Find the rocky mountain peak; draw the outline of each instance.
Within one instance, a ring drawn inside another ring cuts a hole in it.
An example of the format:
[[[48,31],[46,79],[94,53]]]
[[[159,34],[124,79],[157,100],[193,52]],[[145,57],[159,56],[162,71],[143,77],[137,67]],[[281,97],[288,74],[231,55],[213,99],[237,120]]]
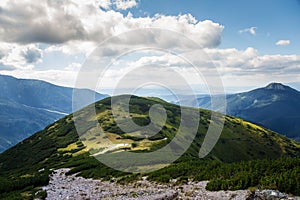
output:
[[[265,89],[280,90],[284,90],[291,89],[291,88],[287,86],[282,84],[283,83],[271,83],[265,87]]]

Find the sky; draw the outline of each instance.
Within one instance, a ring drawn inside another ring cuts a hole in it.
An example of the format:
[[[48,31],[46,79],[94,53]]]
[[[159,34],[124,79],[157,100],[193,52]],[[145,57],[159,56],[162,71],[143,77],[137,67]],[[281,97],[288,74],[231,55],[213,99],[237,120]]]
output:
[[[0,0],[0,74],[10,75],[20,78],[40,79],[59,85],[74,87],[88,87],[104,93],[113,93],[116,87],[126,90],[137,90],[141,86],[145,88],[144,92],[157,91],[164,93],[162,88],[175,88],[182,92],[189,86],[197,93],[204,93],[221,84],[226,92],[230,93],[243,91],[264,86],[271,82],[280,82],[299,87],[300,77],[300,0],[266,0],[262,1],[254,0],[230,0],[226,1],[206,0],[115,0],[42,0],[38,1],[28,0],[19,1],[15,0]],[[184,79],[172,80],[174,73],[180,74]],[[97,69],[86,66],[91,63],[97,63]],[[89,71],[84,80],[80,78],[85,71]],[[80,81],[94,81],[91,83],[78,83]],[[191,46],[192,41],[198,47]],[[159,84],[159,80],[168,80]],[[96,78],[89,78],[97,74]],[[100,75],[99,68],[103,69]],[[142,71],[139,67],[144,67]]]

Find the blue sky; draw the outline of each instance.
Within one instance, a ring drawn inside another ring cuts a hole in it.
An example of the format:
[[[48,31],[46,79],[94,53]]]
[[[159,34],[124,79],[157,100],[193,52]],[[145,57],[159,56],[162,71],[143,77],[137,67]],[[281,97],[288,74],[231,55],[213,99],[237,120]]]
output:
[[[197,42],[211,58],[211,64],[202,68],[210,72],[213,64],[218,70],[226,91],[231,92],[242,91],[266,85],[271,82],[294,83],[300,83],[300,0],[266,0],[262,1],[254,0],[249,1],[233,0],[222,1],[208,0],[106,0],[62,0],[38,1],[30,0],[18,1],[1,0],[0,5],[2,12],[0,16],[0,74],[6,74],[22,78],[28,78],[45,80],[56,84],[74,87],[80,70],[93,51],[104,41],[121,34],[137,29],[154,27],[178,32]],[[148,52],[129,57],[117,61],[115,66],[107,72],[107,79],[105,79],[105,89],[113,89],[116,82],[133,68],[139,65],[159,65],[170,66],[186,76],[193,76],[193,72],[178,59],[164,53]],[[139,39],[139,45],[150,45],[148,40],[163,43],[167,49],[178,49],[177,43],[180,39],[172,41],[170,37],[158,33],[147,37],[141,38],[140,34],[129,37],[122,44],[130,48],[136,48],[135,39]],[[102,54],[110,54],[109,61],[116,60],[117,44],[107,45],[107,51]],[[197,77],[188,78],[194,88],[202,88],[203,80],[197,82]],[[203,62],[194,49],[189,50],[195,61],[199,66]],[[183,56],[184,49],[180,49]],[[163,74],[161,70],[157,74]],[[160,69],[154,66],[155,70]]]

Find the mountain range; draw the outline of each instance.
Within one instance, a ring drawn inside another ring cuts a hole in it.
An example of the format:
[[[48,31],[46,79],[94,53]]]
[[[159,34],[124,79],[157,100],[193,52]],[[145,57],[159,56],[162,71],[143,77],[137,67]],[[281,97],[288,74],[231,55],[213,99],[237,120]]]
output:
[[[37,80],[18,79],[10,76],[0,75],[0,82],[1,86],[0,91],[0,128],[1,132],[0,139],[0,152],[14,145],[62,117],[72,112],[72,95],[73,89],[71,88],[54,85],[43,81]],[[235,116],[265,127],[295,140],[300,141],[300,115],[298,111],[300,110],[300,92],[288,86],[278,83],[272,83],[265,87],[246,92],[226,95],[227,105],[226,113],[232,116]],[[207,95],[197,95],[197,103],[200,108],[211,110],[211,97]],[[188,106],[193,105],[190,96],[186,96],[183,104]],[[95,100],[100,100],[108,96],[106,95],[95,93]],[[89,94],[94,92],[90,90],[83,90]],[[215,111],[219,110],[218,106]]]
[[[106,98],[100,101],[63,118],[48,126],[43,130],[31,136],[15,146],[0,154],[0,197],[7,197],[8,199],[29,198],[28,195],[34,195],[42,185],[48,184],[50,175],[53,169],[69,168],[72,170],[67,174],[74,174],[88,178],[100,178],[113,181],[132,181],[146,174],[130,174],[113,169],[99,162],[95,158],[111,154],[115,159],[110,161],[116,165],[128,159],[126,152],[147,153],[158,150],[172,141],[181,124],[181,108],[177,105],[171,104],[157,98],[144,98],[132,96],[129,103],[130,116],[137,125],[144,126],[150,123],[149,109],[154,105],[160,104],[166,110],[167,120],[163,127],[157,134],[147,137],[144,132],[133,130],[125,133],[116,124],[111,107],[111,98]],[[278,187],[272,183],[266,181],[275,178],[282,180],[287,177],[293,182],[297,173],[298,159],[292,157],[300,157],[300,145],[296,142],[269,130],[238,118],[225,115],[225,125],[217,144],[204,160],[199,160],[198,153],[202,145],[211,120],[211,111],[193,108],[187,108],[192,113],[199,113],[201,117],[197,133],[190,146],[184,154],[172,165],[159,171],[148,174],[149,180],[162,181],[167,181],[172,178],[187,177],[197,180],[204,180],[213,179],[212,183],[223,183],[222,188],[241,189],[262,184],[271,188]],[[166,154],[159,157],[153,157],[145,164],[138,159],[134,161],[137,169],[154,169],[160,166],[168,166]],[[289,188],[285,185],[280,185],[283,191],[297,194],[298,187]],[[82,132],[78,133],[74,123],[77,120],[81,120],[85,126],[81,127]],[[271,160],[253,161],[259,159],[278,159],[287,157],[287,160],[269,161]],[[185,128],[183,138],[189,138],[189,128]],[[131,167],[132,161],[123,166],[124,170]],[[117,115],[121,116],[125,113],[121,110],[117,110]],[[117,97],[121,103],[125,96]],[[172,147],[180,146],[177,140]],[[219,187],[218,185],[211,185],[210,188]],[[97,131],[100,125],[103,131]],[[95,107],[96,113],[92,114]],[[99,125],[93,126],[94,122]]]
[[[73,89],[71,88],[54,85],[44,81],[36,80],[18,79],[10,76],[0,75],[0,132],[0,152],[14,145],[38,131],[43,129],[44,127],[66,115],[72,112],[72,99]],[[97,93],[95,95],[95,99],[98,100],[108,96]],[[87,93],[94,93],[90,90],[82,90]]]
[[[246,92],[234,94],[230,94],[226,96],[227,105],[226,114],[244,119],[265,127],[295,140],[300,141],[300,92],[288,86],[278,83],[271,83],[265,87]],[[212,110],[211,101],[211,97],[207,95],[204,95],[197,98],[197,104],[201,108]],[[185,105],[193,105],[194,102],[191,102],[190,97],[186,97],[183,103]],[[219,110],[219,106],[215,107],[215,111]],[[219,96],[215,96],[217,100]]]

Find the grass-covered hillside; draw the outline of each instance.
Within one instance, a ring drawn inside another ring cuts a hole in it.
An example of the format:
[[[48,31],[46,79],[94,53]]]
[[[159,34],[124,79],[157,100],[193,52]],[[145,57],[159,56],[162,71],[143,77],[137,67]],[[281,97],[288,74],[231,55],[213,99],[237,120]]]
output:
[[[50,125],[41,131],[6,151],[0,155],[0,198],[14,199],[33,198],[36,190],[41,186],[48,183],[48,177],[52,169],[66,167],[73,168],[69,173],[78,173],[82,176],[86,177],[110,179],[115,176],[119,182],[125,182],[139,178],[139,174],[130,174],[114,170],[102,164],[91,155],[113,154],[123,160],[122,153],[130,151],[143,152],[148,152],[157,150],[168,144],[175,135],[179,127],[181,114],[179,106],[167,103],[159,99],[153,98],[143,98],[133,96],[130,102],[130,116],[136,124],[143,126],[150,124],[149,110],[152,105],[159,104],[165,108],[167,115],[167,120],[163,127],[156,135],[149,137],[141,131],[134,130],[130,133],[124,133],[117,125],[112,115],[111,104],[111,99],[107,98],[79,111],[74,115],[69,115]],[[190,148],[173,164],[158,171],[147,174],[150,180],[165,182],[173,178],[200,180],[212,180],[209,189],[245,189],[249,187],[259,187],[278,188],[290,193],[296,194],[300,187],[300,181],[296,180],[300,173],[299,163],[300,145],[293,141],[261,127],[234,117],[226,116],[225,126],[216,146],[206,158],[201,160],[198,157],[198,153],[210,123],[210,110],[192,110],[200,113],[200,119],[198,132]],[[84,133],[79,137],[75,128],[73,116],[81,118],[86,122]],[[151,162],[138,166],[144,169],[165,165],[162,157],[160,162],[156,160],[155,166]],[[91,126],[96,120],[105,132],[98,132],[96,128]],[[294,181],[295,186],[283,188],[289,181]],[[96,117],[90,113],[96,108]]]

